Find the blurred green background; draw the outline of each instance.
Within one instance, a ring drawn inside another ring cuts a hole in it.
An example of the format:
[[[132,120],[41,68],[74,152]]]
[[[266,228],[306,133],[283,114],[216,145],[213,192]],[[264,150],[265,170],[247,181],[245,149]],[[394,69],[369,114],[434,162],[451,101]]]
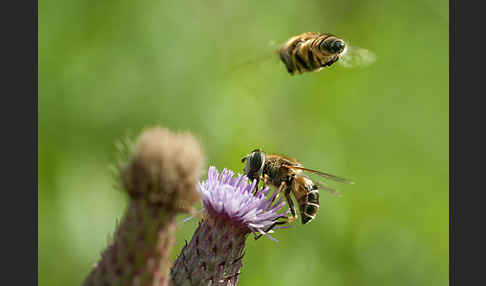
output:
[[[248,241],[240,285],[448,285],[448,1],[362,1],[258,1],[208,0],[72,1],[46,0],[39,2],[39,285],[79,285],[97,260],[126,205],[126,196],[113,188],[115,180],[109,169],[116,156],[115,142],[128,136],[134,139],[145,126],[161,125],[176,130],[191,130],[204,146],[209,164],[241,171],[240,157],[257,147],[299,158],[307,166],[352,179],[358,183],[350,186],[333,185],[341,190],[342,198],[322,191],[320,212],[316,220],[305,226],[298,224],[274,234],[279,244],[266,239]],[[271,42],[281,43],[292,36],[306,31],[331,32],[355,45],[371,50],[377,55],[376,64],[365,68],[346,69],[336,65],[320,72],[291,77],[277,58],[247,65],[240,64],[272,53]],[[182,225],[182,217],[176,243],[172,254],[174,258],[195,229],[196,219]]]

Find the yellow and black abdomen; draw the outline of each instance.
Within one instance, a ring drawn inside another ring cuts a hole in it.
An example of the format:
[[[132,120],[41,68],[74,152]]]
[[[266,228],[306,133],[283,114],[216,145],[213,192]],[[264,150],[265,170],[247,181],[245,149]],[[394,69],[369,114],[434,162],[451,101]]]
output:
[[[306,224],[315,218],[317,214],[319,207],[319,193],[316,185],[309,179],[303,176],[299,176],[294,179],[293,186],[293,192],[296,199],[298,203],[301,217],[302,224]]]
[[[315,218],[317,214],[319,207],[319,193],[317,188],[313,183],[310,190],[307,194],[307,202],[304,208],[304,210],[301,210],[302,216],[302,224],[305,224],[309,222]]]

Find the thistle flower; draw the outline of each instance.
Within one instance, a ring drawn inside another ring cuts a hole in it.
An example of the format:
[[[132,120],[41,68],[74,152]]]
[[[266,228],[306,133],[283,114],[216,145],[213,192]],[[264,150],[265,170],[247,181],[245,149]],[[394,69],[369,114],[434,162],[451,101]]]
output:
[[[248,184],[248,178],[243,175],[234,176],[234,172],[224,169],[220,174],[215,167],[210,167],[208,173],[208,179],[198,184],[198,190],[202,196],[204,211],[203,217],[196,230],[189,244],[186,243],[171,270],[172,285],[236,285],[239,277],[245,243],[248,234],[263,235],[275,241],[268,233],[273,232],[276,220],[286,215],[279,212],[285,204],[282,200],[273,203],[276,193],[268,197],[269,188],[261,189],[254,193],[257,181]]]

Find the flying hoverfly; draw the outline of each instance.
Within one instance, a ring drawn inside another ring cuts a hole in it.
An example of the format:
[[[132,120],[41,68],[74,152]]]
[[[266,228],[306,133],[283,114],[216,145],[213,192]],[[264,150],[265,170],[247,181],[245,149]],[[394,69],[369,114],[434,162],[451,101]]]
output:
[[[298,73],[302,73],[322,70],[323,68],[328,67],[337,62],[341,63],[345,67],[349,67],[369,65],[374,62],[376,57],[370,51],[360,48],[347,45],[344,40],[334,35],[327,33],[322,33],[308,32],[292,37],[280,47],[278,51],[281,60],[285,65],[288,72],[292,75]]]
[[[371,51],[357,47],[348,45],[348,43],[339,37],[329,33],[306,32],[298,35],[291,38],[281,45],[276,51],[280,59],[284,64],[289,74],[293,75],[302,73],[319,71],[326,67],[329,67],[337,62],[344,67],[350,67],[367,66],[371,64],[376,60],[376,56]],[[268,58],[268,55],[258,61]],[[251,61],[244,64],[252,63],[255,61]]]

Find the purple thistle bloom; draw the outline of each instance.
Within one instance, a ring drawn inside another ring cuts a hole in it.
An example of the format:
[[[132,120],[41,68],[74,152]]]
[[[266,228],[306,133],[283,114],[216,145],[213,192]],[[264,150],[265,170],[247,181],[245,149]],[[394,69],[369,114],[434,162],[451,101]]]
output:
[[[244,175],[239,174],[236,178],[233,171],[225,169],[219,174],[215,166],[210,166],[208,173],[208,180],[199,183],[197,189],[201,193],[205,210],[212,216],[221,216],[225,217],[233,223],[247,228],[254,233],[259,233],[264,235],[277,242],[277,240],[268,235],[265,230],[269,228],[274,224],[275,220],[283,216],[277,212],[286,204],[281,199],[277,202],[271,205],[271,201],[277,193],[275,192],[271,197],[267,199],[269,188],[261,189],[255,194],[253,194],[257,182],[255,181],[248,185],[248,178]]]
[[[255,193],[256,181],[249,184],[246,176],[238,174],[235,178],[232,171],[224,169],[220,174],[215,167],[210,167],[207,180],[198,184],[197,189],[201,194],[204,207],[204,214],[189,244],[186,243],[171,270],[172,285],[237,285],[243,258],[246,238],[251,233],[264,235],[275,241],[268,233],[273,233],[271,229],[278,218],[285,217],[286,213],[279,213],[285,204],[282,200],[272,203],[277,193],[267,197],[270,188],[262,188]]]

